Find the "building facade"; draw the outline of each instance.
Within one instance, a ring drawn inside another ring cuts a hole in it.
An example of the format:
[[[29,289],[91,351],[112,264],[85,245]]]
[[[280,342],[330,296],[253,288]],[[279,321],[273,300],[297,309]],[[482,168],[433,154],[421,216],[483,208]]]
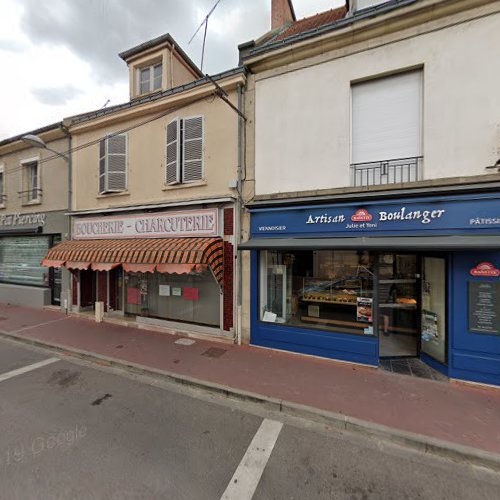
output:
[[[296,22],[290,1],[272,2],[283,23],[256,42],[240,45],[241,60],[249,70],[245,103],[248,125],[246,131],[245,213],[243,226],[243,291],[243,337],[252,344],[376,366],[395,357],[417,357],[452,378],[500,385],[500,130],[500,96],[496,89],[500,68],[490,60],[490,49],[499,44],[500,5],[492,1],[360,1]]]
[[[70,229],[68,211],[68,164],[65,159],[44,148],[38,148],[28,144],[22,139],[25,134],[0,141],[0,302],[34,307],[55,306],[65,307],[68,303],[67,287],[68,283],[68,273],[59,269],[47,269],[40,264],[49,249],[69,237]],[[57,152],[65,152],[71,147],[68,133],[61,123],[56,123],[28,133],[36,135],[50,148]]]
[[[118,317],[181,332],[204,334],[234,340],[235,215],[239,211],[236,192],[239,160],[238,115],[228,103],[237,108],[245,76],[241,69],[231,70],[210,79],[204,76],[168,34],[119,54],[129,67],[131,99],[125,104],[65,119],[73,139],[73,172],[72,239],[56,247],[48,253],[45,264],[54,268],[63,267],[71,271],[73,279],[72,305],[75,311],[83,312],[94,309],[96,302],[103,303],[105,316]]]

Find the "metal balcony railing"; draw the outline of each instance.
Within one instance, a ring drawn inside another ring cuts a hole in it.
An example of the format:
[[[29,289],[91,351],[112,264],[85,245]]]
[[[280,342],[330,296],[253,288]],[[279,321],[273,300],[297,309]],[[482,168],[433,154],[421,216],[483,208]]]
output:
[[[21,203],[25,204],[27,203],[41,201],[43,191],[39,188],[34,188],[27,190],[18,192],[18,195],[21,201]]]
[[[423,156],[394,159],[380,161],[351,164],[351,173],[352,185],[357,187],[362,186],[371,186],[419,181],[421,173]]]

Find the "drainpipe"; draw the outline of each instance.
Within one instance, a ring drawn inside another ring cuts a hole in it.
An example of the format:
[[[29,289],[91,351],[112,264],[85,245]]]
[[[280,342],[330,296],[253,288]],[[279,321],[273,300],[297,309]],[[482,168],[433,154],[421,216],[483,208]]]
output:
[[[235,218],[236,254],[236,277],[237,281],[236,304],[237,309],[236,320],[237,344],[241,346],[242,336],[242,269],[241,253],[239,249],[241,241],[242,214],[243,206],[243,196],[242,192],[245,143],[244,144],[245,134],[245,123],[242,116],[238,116],[238,155],[237,178],[237,194],[236,209],[237,213]],[[244,86],[240,84],[237,88],[238,105],[238,109],[244,116]]]
[[[67,138],[68,144],[66,156],[67,178],[67,212],[72,212],[72,151],[71,153],[72,145],[72,138],[71,134],[66,126],[62,124],[61,129]],[[65,309],[67,315],[72,306],[72,274],[68,271],[66,271],[67,275],[66,280],[67,284],[66,288]],[[67,231],[68,239],[71,239],[72,233],[71,215],[68,215],[68,227]]]

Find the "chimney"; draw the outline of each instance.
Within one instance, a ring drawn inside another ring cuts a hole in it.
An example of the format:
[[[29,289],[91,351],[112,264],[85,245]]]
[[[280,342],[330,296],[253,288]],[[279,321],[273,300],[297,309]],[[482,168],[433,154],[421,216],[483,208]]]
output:
[[[294,9],[292,4],[292,0],[272,0],[271,15],[271,30],[273,31],[297,20],[296,19]]]

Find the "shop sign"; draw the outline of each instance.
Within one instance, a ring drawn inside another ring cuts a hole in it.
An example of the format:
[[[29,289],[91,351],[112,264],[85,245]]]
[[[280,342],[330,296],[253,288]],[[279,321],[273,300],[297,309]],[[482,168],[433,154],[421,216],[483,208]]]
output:
[[[470,270],[470,275],[477,277],[496,277],[500,276],[500,269],[497,269],[492,263],[488,262],[482,262]]]
[[[439,233],[458,230],[465,232],[488,232],[500,230],[500,201],[498,197],[486,197],[474,199],[450,199],[446,200],[431,198],[426,200],[390,201],[380,204],[369,202],[361,206],[351,203],[305,208],[256,209],[252,212],[251,225],[252,236],[269,236],[298,234],[331,234],[350,235],[354,233],[369,234],[375,233],[398,234],[402,231],[409,231],[427,234],[434,232]]]
[[[96,218],[75,219],[73,223],[73,238],[82,240],[89,239],[149,238],[203,236],[217,236],[218,232],[217,208],[192,211],[155,213],[135,215],[115,216]]]
[[[4,214],[0,215],[0,227],[11,227],[40,226],[44,226],[46,221],[46,213],[29,213],[25,214],[19,213],[14,213],[12,214]]]

